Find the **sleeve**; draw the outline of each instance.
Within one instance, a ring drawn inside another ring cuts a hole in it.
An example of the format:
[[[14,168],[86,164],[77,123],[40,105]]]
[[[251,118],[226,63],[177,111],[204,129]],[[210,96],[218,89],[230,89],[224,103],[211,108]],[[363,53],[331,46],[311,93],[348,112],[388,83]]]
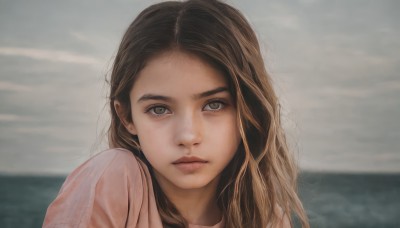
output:
[[[125,227],[127,220],[137,220],[139,215],[141,202],[143,195],[143,189],[139,187],[142,183],[138,162],[130,152],[126,151],[110,152],[112,151],[105,151],[86,162],[75,170],[68,176],[55,200],[50,205],[46,213],[43,228],[57,227]],[[134,197],[132,195],[132,188],[136,189]],[[135,202],[134,205],[131,204],[132,198]]]

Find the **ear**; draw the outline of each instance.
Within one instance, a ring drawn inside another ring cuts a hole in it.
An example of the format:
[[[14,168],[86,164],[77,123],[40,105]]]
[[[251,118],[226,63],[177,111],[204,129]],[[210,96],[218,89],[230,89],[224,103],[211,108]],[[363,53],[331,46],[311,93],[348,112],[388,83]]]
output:
[[[114,102],[114,108],[120,120],[125,127],[128,131],[129,132],[134,135],[137,135],[137,131],[135,126],[133,122],[133,121],[134,120],[130,121],[127,120],[125,114],[124,116],[124,111],[122,106],[120,102],[116,100]]]

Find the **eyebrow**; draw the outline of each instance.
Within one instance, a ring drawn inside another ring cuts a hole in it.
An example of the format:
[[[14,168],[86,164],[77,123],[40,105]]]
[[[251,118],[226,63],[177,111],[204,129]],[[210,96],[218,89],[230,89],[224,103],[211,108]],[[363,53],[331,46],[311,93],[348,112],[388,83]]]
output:
[[[139,98],[137,102],[139,103],[142,102],[149,100],[159,100],[163,101],[170,102],[174,99],[173,98],[166,96],[154,94],[145,94]],[[212,95],[227,91],[229,90],[225,87],[218,87],[218,88],[207,91],[197,94],[196,94],[192,97],[195,99],[199,99],[211,96]]]

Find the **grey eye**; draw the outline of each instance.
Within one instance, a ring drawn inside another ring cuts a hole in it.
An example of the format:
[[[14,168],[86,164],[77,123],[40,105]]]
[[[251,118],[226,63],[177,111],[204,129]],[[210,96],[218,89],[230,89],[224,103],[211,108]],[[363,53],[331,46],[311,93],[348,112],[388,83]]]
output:
[[[208,104],[204,107],[204,110],[209,111],[217,111],[223,108],[224,106],[225,105],[221,102],[217,101],[213,102],[212,102]]]
[[[166,108],[165,107],[157,106],[159,107],[154,107],[153,110],[154,113],[158,115],[161,115],[165,113],[166,112]]]
[[[221,107],[221,103],[215,102],[211,103],[210,102],[209,107],[212,109],[219,109]]]

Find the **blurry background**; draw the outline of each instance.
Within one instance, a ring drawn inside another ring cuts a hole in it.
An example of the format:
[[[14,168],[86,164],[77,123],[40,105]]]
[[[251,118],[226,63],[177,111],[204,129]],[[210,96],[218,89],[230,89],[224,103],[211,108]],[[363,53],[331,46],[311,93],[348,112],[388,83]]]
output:
[[[240,9],[254,27],[264,51],[265,61],[282,103],[283,120],[293,150],[297,154],[302,171],[299,185],[302,199],[309,214],[312,227],[400,227],[400,129],[400,34],[400,0],[362,0],[340,1],[316,0],[286,1],[273,0],[263,1],[231,0],[227,2]],[[104,134],[108,120],[106,76],[109,72],[121,38],[126,28],[139,12],[156,1],[122,0],[112,2],[103,0],[67,1],[41,0],[32,1],[24,0],[10,1],[0,0],[0,227],[40,227],[47,206],[56,195],[65,176],[92,154],[106,148]]]

